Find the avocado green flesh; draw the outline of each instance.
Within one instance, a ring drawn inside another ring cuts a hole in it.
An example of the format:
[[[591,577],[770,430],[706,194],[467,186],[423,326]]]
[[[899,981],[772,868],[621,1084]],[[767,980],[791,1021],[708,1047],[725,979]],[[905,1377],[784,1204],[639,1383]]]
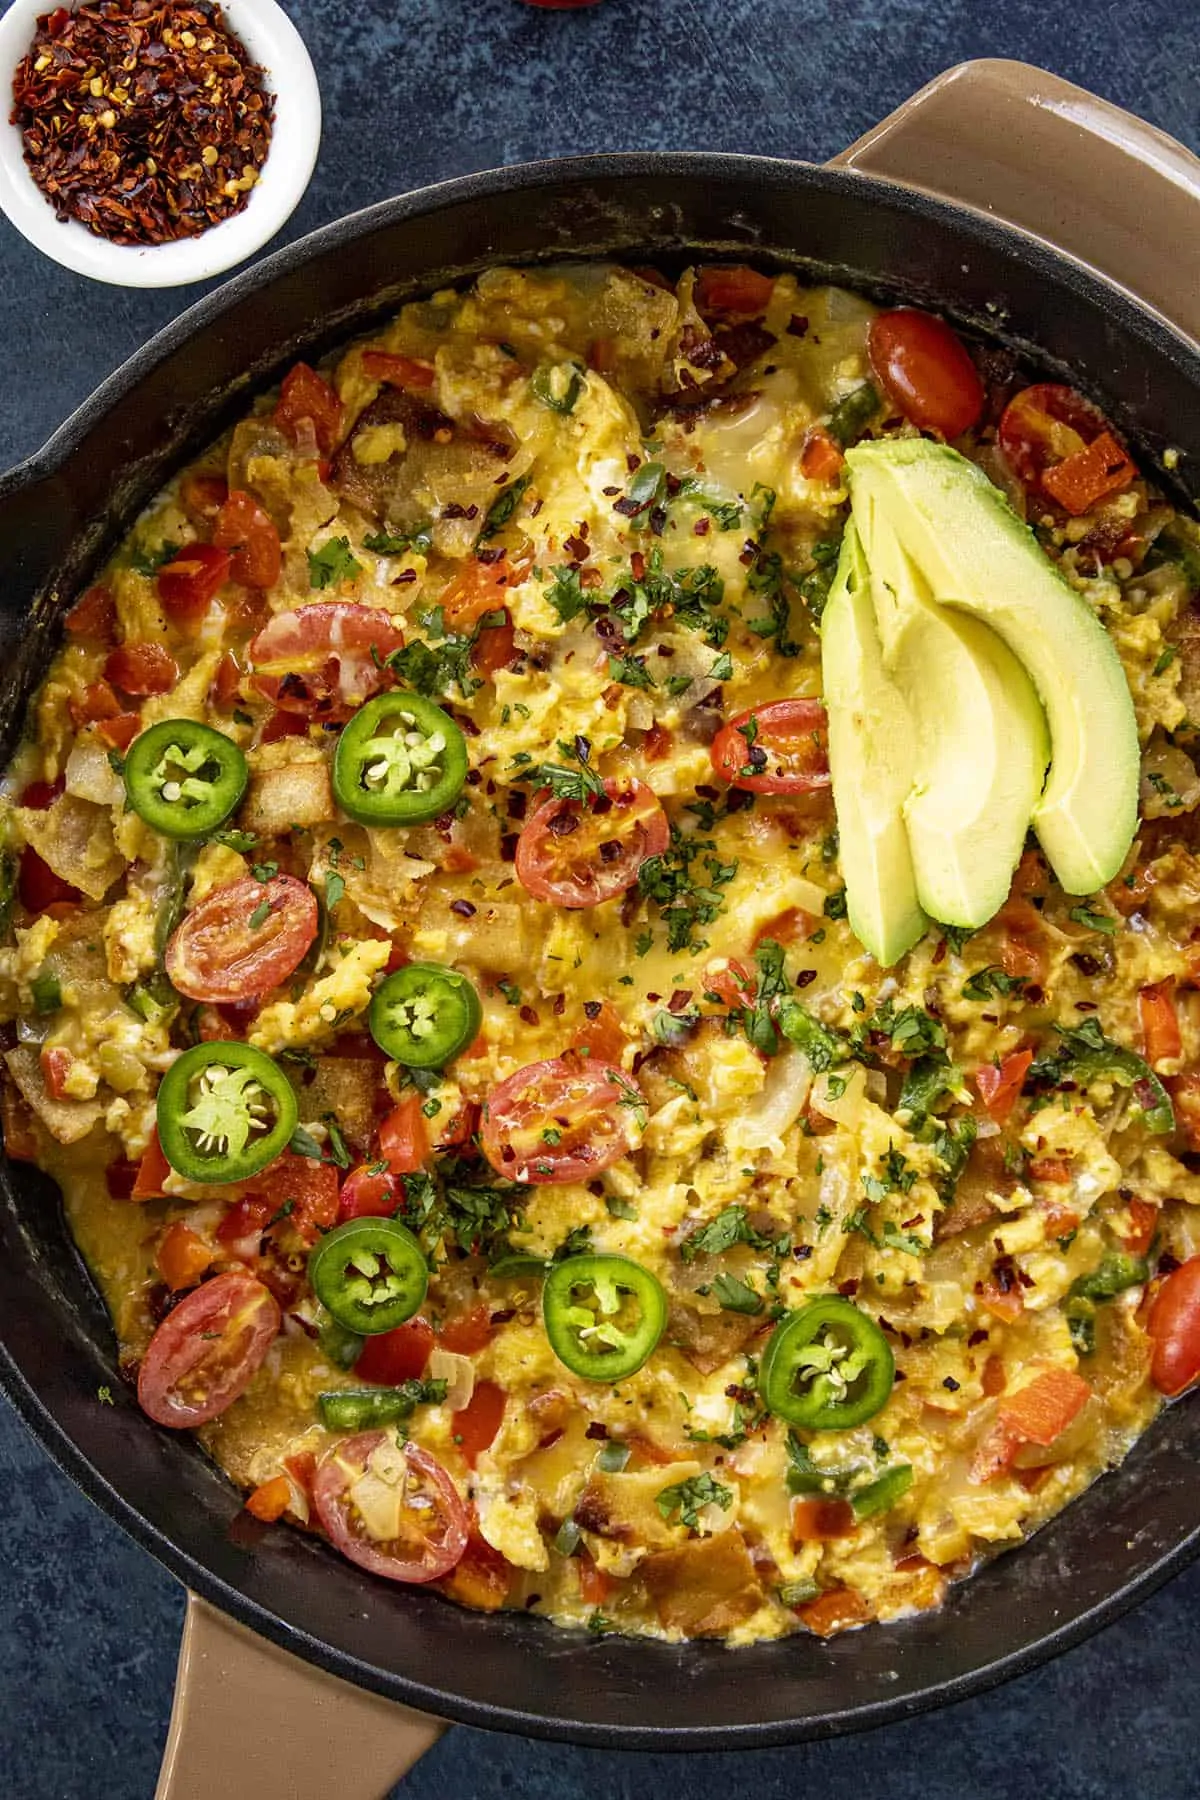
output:
[[[1031,678],[1049,725],[1051,763],[1045,787],[1032,809],[1032,823],[1061,886],[1070,894],[1091,894],[1115,877],[1127,855],[1137,824],[1139,753],[1132,701],[1116,649],[1083,598],[1067,585],[985,474],[955,451],[920,438],[863,444],[847,453],[848,473],[856,515],[872,507],[887,516],[902,548],[921,573],[938,605],[974,616],[1003,640]]]
[[[841,863],[846,880],[847,912],[852,931],[882,967],[893,965],[922,937],[929,923],[921,907],[902,808],[912,786],[914,727],[903,698],[885,671],[872,602],[869,572],[852,521],[845,533],[839,566],[822,619],[823,685],[828,717],[829,760],[837,812]]]
[[[1012,653],[986,625],[938,605],[922,575],[902,548],[887,512],[869,498],[859,506],[858,523],[871,575],[871,589],[886,669],[904,700],[915,730],[911,788],[903,808],[920,904],[939,921],[976,930],[1004,905],[1051,754],[1045,718],[1031,683]]]

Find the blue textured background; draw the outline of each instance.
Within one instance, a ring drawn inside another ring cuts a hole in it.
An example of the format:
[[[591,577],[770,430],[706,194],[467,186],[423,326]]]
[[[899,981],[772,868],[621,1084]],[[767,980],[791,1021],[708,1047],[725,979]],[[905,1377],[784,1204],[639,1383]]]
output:
[[[445,176],[533,156],[645,147],[749,150],[821,160],[845,145],[938,71],[966,57],[1003,54],[1043,65],[1138,113],[1199,149],[1197,0],[1097,0],[1083,8],[1010,0],[607,0],[592,12],[540,13],[509,0],[293,0],[290,8],[313,50],[326,103],[325,143],[314,183],[286,235],[295,236],[350,209]],[[1193,1799],[1200,1791],[1193,1724],[1200,1567],[1089,1645],[994,1695],[864,1737],[789,1751],[678,1759],[587,1751],[454,1730],[402,1785],[403,1800],[578,1800],[602,1793],[610,1800],[709,1800],[714,1793],[777,1800],[806,1788],[829,1800],[1025,1800]],[[183,1597],[173,1581],[81,1498],[0,1404],[0,1473],[6,1505],[0,1580],[0,1795],[6,1800],[149,1800],[167,1723]],[[5,406],[0,411],[0,467],[29,452],[103,376],[194,296],[186,291],[138,295],[92,285],[41,259],[0,219],[0,340],[9,348]]]

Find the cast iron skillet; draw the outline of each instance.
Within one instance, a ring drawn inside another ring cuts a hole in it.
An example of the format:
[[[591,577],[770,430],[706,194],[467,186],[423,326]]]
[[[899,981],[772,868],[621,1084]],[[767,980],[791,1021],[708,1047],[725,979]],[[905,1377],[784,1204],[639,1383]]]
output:
[[[1128,1459],[1022,1548],[953,1592],[942,1612],[821,1642],[804,1635],[742,1651],[568,1634],[510,1614],[466,1614],[435,1596],[373,1580],[299,1532],[271,1527],[252,1543],[230,1532],[239,1498],[188,1436],[161,1431],[143,1418],[117,1369],[108,1319],[67,1237],[52,1185],[25,1167],[0,1169],[0,1379],[28,1425],[84,1490],[195,1591],[291,1650],[353,1681],[448,1719],[632,1748],[726,1748],[810,1738],[886,1720],[971,1692],[1048,1656],[1128,1606],[1200,1549],[1194,1470],[1200,1453],[1200,1405],[1171,1408]],[[676,265],[691,250],[795,268],[885,297],[930,302],[1035,351],[1042,366],[1099,391],[1117,423],[1150,462],[1177,446],[1184,488],[1200,468],[1200,353],[1124,293],[1027,237],[906,190],[846,173],[747,157],[697,154],[626,156],[531,166],[464,179],[387,203],[316,233],[200,303],[107,382],[31,463],[1,482],[0,725],[6,753],[18,733],[25,704],[53,649],[60,610],[163,480],[302,353],[311,358],[412,296],[501,262],[607,255]],[[97,1404],[100,1383],[113,1388],[115,1407]]]

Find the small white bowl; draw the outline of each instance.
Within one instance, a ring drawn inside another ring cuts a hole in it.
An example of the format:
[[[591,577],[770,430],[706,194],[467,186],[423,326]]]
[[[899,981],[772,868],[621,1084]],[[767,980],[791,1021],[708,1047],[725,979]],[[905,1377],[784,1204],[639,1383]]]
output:
[[[13,74],[33,40],[37,17],[53,9],[53,0],[16,0],[0,20],[0,209],[30,242],[57,262],[94,280],[134,288],[170,287],[197,282],[215,276],[253,255],[280,230],[304,195],[315,164],[321,136],[321,102],[315,71],[302,37],[275,0],[221,0],[225,22],[264,71],[275,102],[274,124],[268,155],[246,206],[237,214],[197,236],[158,246],[119,246],[108,242],[77,221],[59,222],[50,203],[34,181],[23,158],[20,128],[10,123]]]

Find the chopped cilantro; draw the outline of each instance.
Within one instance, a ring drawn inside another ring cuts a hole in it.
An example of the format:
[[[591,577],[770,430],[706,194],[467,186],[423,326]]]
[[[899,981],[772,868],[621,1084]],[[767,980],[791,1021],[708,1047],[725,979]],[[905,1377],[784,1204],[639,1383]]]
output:
[[[733,1491],[716,1480],[709,1471],[705,1472],[662,1490],[656,1497],[656,1504],[663,1518],[669,1522],[677,1515],[679,1521],[690,1530],[699,1530],[699,1515],[702,1509],[713,1504],[726,1511],[733,1503]]]
[[[317,590],[324,590],[345,580],[352,580],[362,572],[362,566],[352,554],[348,536],[332,537],[324,543],[318,551],[308,551],[310,587]]]

